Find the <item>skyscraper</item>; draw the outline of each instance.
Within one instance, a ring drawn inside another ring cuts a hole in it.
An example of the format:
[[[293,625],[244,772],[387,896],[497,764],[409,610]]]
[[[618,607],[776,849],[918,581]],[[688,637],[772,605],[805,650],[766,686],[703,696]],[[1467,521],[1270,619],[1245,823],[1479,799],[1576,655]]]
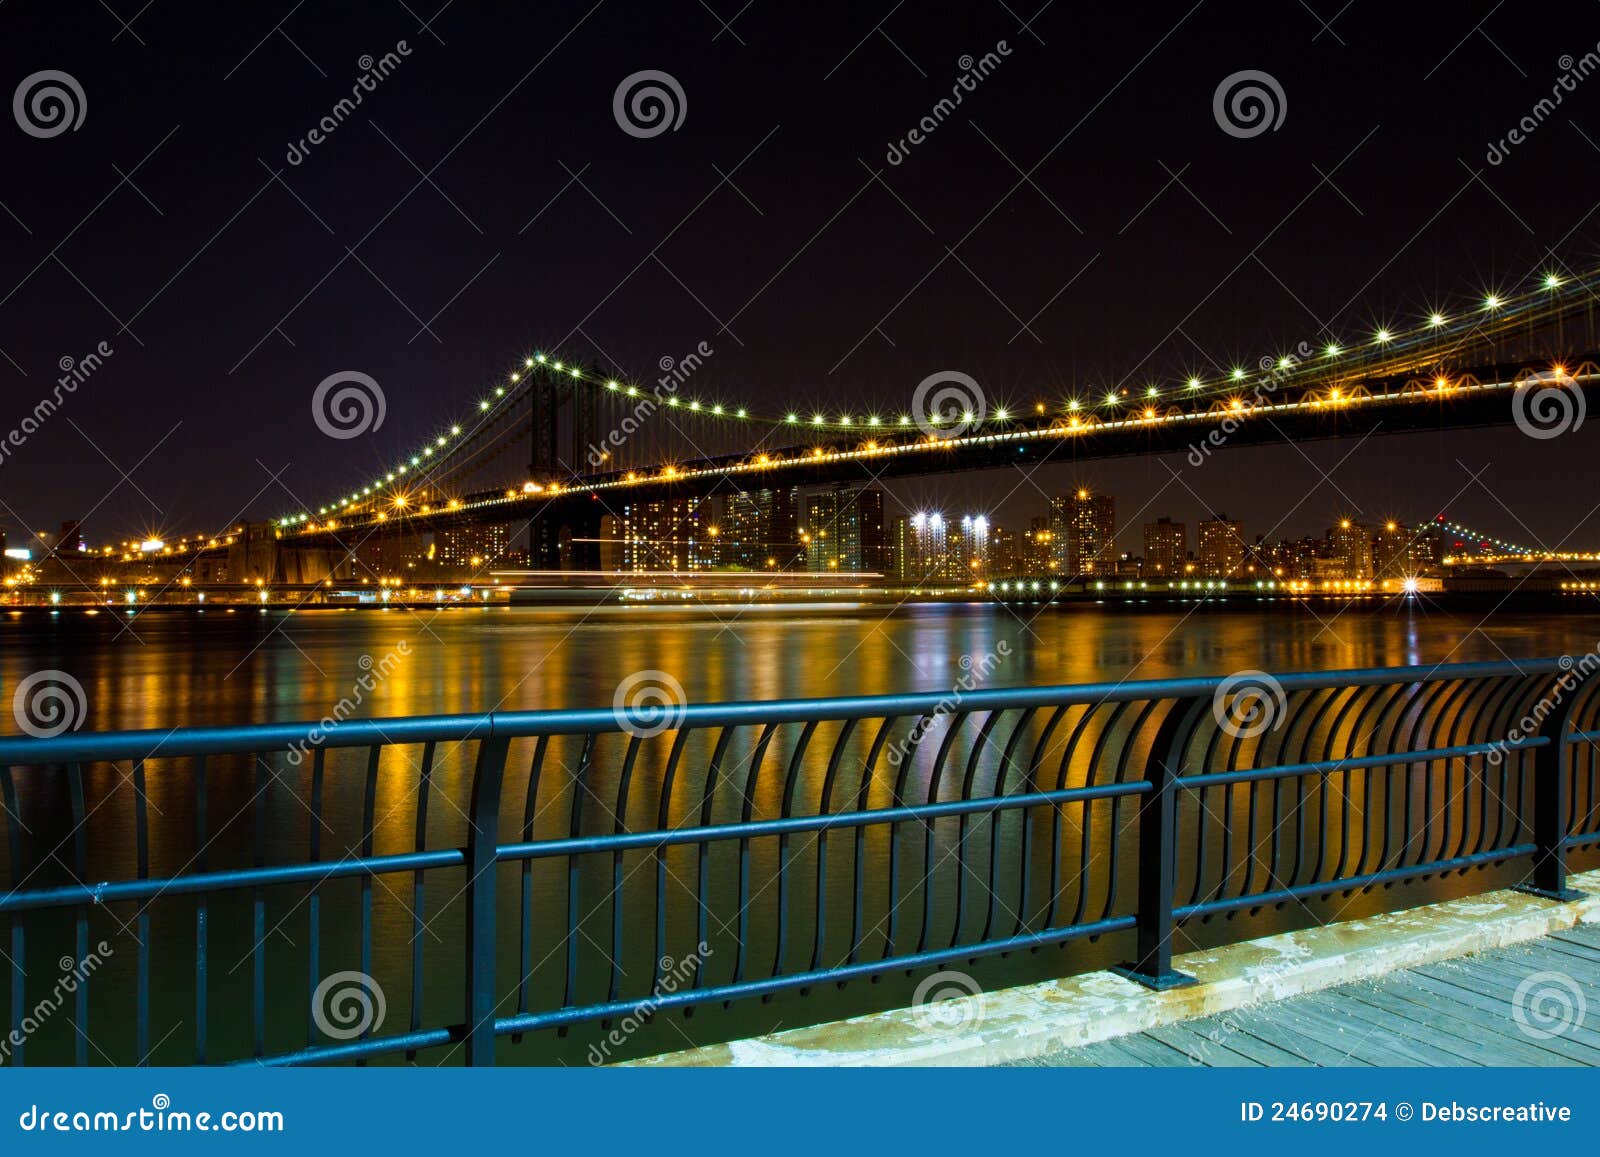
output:
[[[1144,525],[1143,549],[1144,559],[1143,575],[1148,578],[1169,580],[1182,577],[1187,560],[1187,535],[1186,524],[1163,517]]]
[[[804,544],[807,569],[815,571],[883,572],[886,561],[883,492],[875,487],[842,485],[804,497],[805,515],[799,537]]]
[[[622,553],[621,570],[630,572],[699,569],[702,562],[699,546],[702,536],[702,500],[698,498],[674,499],[627,503],[623,508],[621,521]]]
[[[1115,573],[1115,500],[1110,494],[1094,494],[1084,487],[1070,495],[1053,497],[1050,501],[1050,524],[1052,559],[1059,569],[1070,575],[1107,575]]]
[[[1332,557],[1343,560],[1344,578],[1352,580],[1366,580],[1373,578],[1374,568],[1372,527],[1349,519],[1343,519],[1328,532]]]
[[[794,488],[741,492],[727,497],[720,524],[721,564],[751,570],[793,569],[803,564],[804,556],[797,523],[797,494]]]

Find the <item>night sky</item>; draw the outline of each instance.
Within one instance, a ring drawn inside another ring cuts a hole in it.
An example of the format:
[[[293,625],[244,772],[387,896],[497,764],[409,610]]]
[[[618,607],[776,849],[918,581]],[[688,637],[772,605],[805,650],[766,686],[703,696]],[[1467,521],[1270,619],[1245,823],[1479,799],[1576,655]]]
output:
[[[410,0],[348,5],[12,0],[0,7],[0,76],[7,94],[40,70],[67,72],[85,93],[82,125],[45,139],[0,122],[0,438],[53,389],[59,363],[107,343],[114,353],[35,434],[0,461],[0,526],[44,528],[87,514],[90,540],[195,530],[305,507],[364,480],[469,406],[534,348],[555,351],[638,378],[705,341],[713,350],[695,389],[769,409],[905,409],[916,384],[934,371],[960,369],[1015,406],[1121,381],[1142,390],[1332,336],[1349,340],[1600,259],[1600,74],[1583,81],[1497,165],[1485,156],[1600,38],[1597,5],[1228,3],[1093,6],[1056,0],[781,5],[772,0],[532,5]],[[918,480],[893,487],[907,505],[996,510],[1013,526],[1043,510],[1044,496],[1082,483],[1116,493],[1123,523],[1223,509],[1254,533],[1320,533],[1339,516],[1452,517],[1509,540],[1600,547],[1593,472],[1599,421],[1547,442],[1504,428],[1227,452],[1196,473],[1178,456]],[[311,422],[316,383],[344,368],[371,374],[388,399],[384,426],[358,440],[330,441]],[[670,73],[685,94],[682,124],[646,139],[622,131],[612,109],[618,84],[641,69]],[[1269,73],[1284,91],[1283,122],[1257,136],[1230,136],[1212,114],[1217,85],[1242,69]],[[292,164],[287,155],[366,72],[361,58],[395,52],[400,63],[327,138]],[[898,165],[886,155],[987,52],[1001,61]]]

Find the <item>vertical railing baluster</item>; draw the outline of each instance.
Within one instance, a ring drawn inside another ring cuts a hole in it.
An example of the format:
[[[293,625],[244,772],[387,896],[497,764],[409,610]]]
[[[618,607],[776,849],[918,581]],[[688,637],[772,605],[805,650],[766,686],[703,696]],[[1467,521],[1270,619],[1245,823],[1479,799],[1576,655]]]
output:
[[[12,1052],[12,1064],[23,1067],[26,1035],[22,1030],[26,1007],[26,976],[24,964],[26,944],[24,919],[20,913],[13,912],[7,917],[10,928],[10,981],[11,1039],[15,1046]],[[23,830],[12,766],[0,764],[0,801],[5,807],[12,890],[20,889],[25,881],[24,867]]]
[[[969,868],[966,852],[971,829],[971,815],[963,812],[958,819],[957,858],[957,887],[953,926],[948,947],[953,947],[961,942],[961,935],[967,903],[967,883]],[[1003,714],[1002,710],[991,710],[987,716],[970,750],[961,788],[961,800],[973,799],[976,774],[981,756]],[[997,778],[1003,774],[1003,770],[997,773]]]
[[[996,810],[989,814],[990,841],[988,863],[988,887],[990,898],[983,927],[978,938],[980,943],[988,941],[993,932],[1000,900],[1000,880],[1001,819],[1006,813]],[[1008,770],[1011,766],[1016,747],[1037,712],[1037,707],[1028,707],[1019,713],[999,760],[992,794],[998,798],[1006,795],[1005,787]],[[1026,907],[1025,868],[1019,864],[1019,895],[1017,911],[1019,915]],[[1025,808],[1017,814],[1024,833],[1028,822],[1027,812]],[[1022,794],[1028,791],[1026,771],[1022,786],[1016,794]],[[1025,863],[1027,843],[1024,834],[1022,855]]]
[[[259,884],[252,889],[252,919],[253,937],[252,960],[252,1035],[253,1055],[258,1058],[264,1055],[265,1009],[265,889]],[[268,805],[265,797],[270,780],[270,771],[265,754],[255,753],[255,787],[252,805],[252,864],[259,869],[265,865],[265,821]]]
[[[580,911],[581,907],[581,856],[575,852],[567,856],[567,903],[566,962],[563,1008],[573,1006],[577,1001]],[[582,810],[589,790],[587,782],[597,735],[592,732],[585,734],[577,766],[573,770],[568,834],[575,840],[582,832]],[[558,1030],[558,1035],[566,1035],[564,1026]]]
[[[1032,928],[1033,914],[1027,906],[1032,893],[1033,829],[1035,825],[1035,808],[1027,808],[1022,813],[1020,902],[1012,935],[1018,935]],[[1036,742],[1028,763],[1022,790],[1025,795],[1039,792],[1039,771],[1053,735],[1068,708],[1063,705],[1055,708]],[[1051,804],[1052,816],[1059,816],[1059,804]]]
[[[150,916],[148,901],[140,901],[136,916],[136,1002],[136,1043],[137,1065],[143,1067],[149,1064],[150,1036]],[[148,802],[144,758],[134,760],[132,779],[135,796],[136,868],[138,879],[149,879],[149,843]]]
[[[208,894],[202,890],[196,897],[195,1029],[196,1065],[204,1065],[207,1060],[208,1008]],[[208,830],[208,802],[206,757],[202,754],[194,759],[196,849],[194,863],[196,872],[204,874],[207,870]]]
[[[612,964],[607,997],[608,1002],[618,1001],[624,969],[624,940],[623,865],[624,853],[619,849],[612,854]],[[626,818],[629,789],[638,751],[642,741],[639,735],[629,735],[618,783],[613,828],[614,834],[621,835],[627,831]],[[532,861],[524,860],[525,865]]]
[[[76,883],[88,884],[87,857],[87,812],[84,791],[82,764],[75,762],[68,765],[68,777],[73,827],[73,871]],[[88,985],[86,977],[76,988],[74,1003],[75,1050],[74,1063],[80,1068],[88,1065],[89,1024]],[[79,966],[88,954],[88,910],[84,904],[74,906],[75,960]]]
[[[771,975],[775,977],[783,975],[789,930],[789,892],[788,869],[790,836],[785,832],[779,835],[777,894],[777,923],[774,959]],[[784,819],[792,814],[793,798],[803,760],[817,725],[817,720],[808,720],[803,727],[790,760],[785,782],[780,814]],[[771,1000],[768,994],[762,1000]]]
[[[312,863],[321,862],[321,839],[325,757],[325,748],[317,746],[313,758],[309,831],[309,855]],[[308,939],[308,971],[309,991],[314,994],[320,982],[320,883],[314,882],[310,887],[307,901],[309,934]],[[308,1001],[307,1046],[318,1042],[315,1001]]]
[[[935,863],[936,839],[936,819],[924,817],[921,821],[924,832],[922,887],[923,900],[921,925],[915,951],[920,954],[928,948],[934,915],[934,881],[939,863]],[[944,768],[956,740],[969,715],[965,710],[948,716],[950,721],[938,749],[929,777],[925,803],[936,803]],[[956,924],[959,929],[960,915],[959,910],[956,914]]]
[[[815,932],[810,971],[820,970],[825,950],[826,926],[827,859],[827,828],[817,831],[816,848],[817,861],[816,880]],[[852,718],[844,721],[836,740],[828,763],[820,796],[819,815],[831,814],[832,793],[845,747],[859,720]]]
[[[696,871],[697,922],[696,950],[691,954],[694,961],[694,969],[691,988],[702,988],[705,954],[697,950],[700,944],[709,944],[710,890],[711,884],[709,860],[710,840],[699,840],[697,844]],[[729,724],[721,729],[709,761],[702,799],[699,820],[700,826],[709,826],[713,818],[713,806],[727,748],[737,728]],[[692,1016],[694,1006],[684,1006],[683,1013],[684,1017]]]
[[[520,888],[520,946],[517,1014],[526,1014],[529,1010],[528,998],[533,968],[533,895],[532,880],[533,858],[523,856],[519,866]],[[535,819],[539,813],[537,804],[541,777],[549,736],[540,734],[536,740],[527,782],[521,833],[523,843],[532,842]],[[521,1044],[523,1033],[514,1033],[511,1038],[513,1044]]]
[[[466,854],[466,963],[464,1060],[468,1066],[493,1066],[495,1058],[496,965],[497,859],[500,802],[510,739],[495,735],[492,715],[488,733],[479,741],[470,799]]]
[[[375,743],[369,746],[367,766],[363,790],[363,810],[361,854],[364,859],[370,859],[374,853],[376,795],[382,748],[381,744]],[[360,972],[372,976],[373,930],[373,877],[371,873],[363,873],[360,878]],[[366,1040],[370,1035],[370,1026],[364,1025],[359,1039]],[[365,1060],[357,1060],[357,1067],[364,1066]]]
[[[654,951],[649,992],[656,992],[663,976],[660,964],[666,954],[667,930],[666,913],[667,849],[663,844],[655,848],[656,870],[656,894]],[[672,793],[678,767],[691,730],[688,726],[680,726],[676,731],[663,775],[658,803],[657,830],[667,830],[670,825],[670,812]],[[575,931],[569,928],[569,934],[575,935]],[[575,827],[572,833],[575,837],[577,832]]]
[[[425,871],[416,869],[413,873],[412,890],[411,991],[410,1028],[413,1032],[421,1030],[425,987]],[[415,822],[414,849],[418,852],[425,851],[427,842],[427,821],[436,743],[430,740],[424,743],[419,779]],[[416,1049],[407,1049],[405,1055],[408,1061],[416,1060]]]
[[[1140,802],[1138,817],[1139,839],[1138,903],[1135,958],[1114,971],[1156,991],[1194,984],[1195,979],[1172,968],[1173,907],[1175,890],[1177,783],[1185,750],[1202,716],[1212,710],[1210,697],[1174,700],[1155,735],[1145,779],[1152,787]]]
[[[738,904],[736,957],[731,982],[736,983],[744,979],[745,968],[750,955],[749,936],[750,911],[751,839],[747,835],[739,838]],[[770,744],[777,730],[777,724],[767,723],[763,728],[753,750],[744,784],[741,822],[748,824],[753,818],[757,782]]]
[[[852,887],[853,900],[850,945],[846,963],[853,964],[857,962],[862,944],[864,916],[864,843],[867,824],[856,824],[853,831]],[[869,796],[878,759],[896,718],[888,715],[882,721],[871,745],[862,772],[857,793],[855,811],[866,811],[869,805]]]
[[[1567,802],[1570,789],[1571,747],[1567,740],[1568,725],[1579,697],[1577,692],[1582,680],[1568,671],[1563,673],[1545,697],[1545,702],[1556,701],[1554,707],[1540,726],[1538,737],[1548,742],[1534,751],[1533,785],[1533,834],[1536,847],[1530,872],[1516,890],[1555,900],[1569,901],[1581,898],[1585,894],[1567,886]],[[1528,779],[1525,770],[1520,779]],[[1519,802],[1526,797],[1519,792]]]

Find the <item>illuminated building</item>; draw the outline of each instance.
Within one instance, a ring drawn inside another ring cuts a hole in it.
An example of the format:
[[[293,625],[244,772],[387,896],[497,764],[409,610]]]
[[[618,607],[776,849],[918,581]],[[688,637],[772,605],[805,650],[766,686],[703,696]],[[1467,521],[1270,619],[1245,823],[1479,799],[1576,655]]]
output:
[[[1197,530],[1197,560],[1199,572],[1206,577],[1225,578],[1239,575],[1243,569],[1246,551],[1242,523],[1228,520],[1224,514],[1216,514],[1212,518],[1199,522]]]
[[[1143,577],[1165,580],[1183,576],[1188,557],[1186,524],[1163,517],[1145,524],[1143,534]]]
[[[704,569],[702,499],[694,497],[626,503],[622,509],[620,532],[622,544],[620,569],[625,572]]]
[[[1328,536],[1331,557],[1342,560],[1344,571],[1343,578],[1353,580],[1367,580],[1372,578],[1374,571],[1373,538],[1372,527],[1349,519],[1343,519],[1335,526],[1329,529]]]
[[[720,519],[721,565],[752,570],[790,569],[803,565],[804,557],[797,521],[797,491],[793,488],[742,492],[726,497]]]
[[[1074,494],[1051,497],[1050,505],[1051,558],[1057,569],[1073,575],[1112,574],[1115,570],[1115,502],[1112,496],[1079,489]]]
[[[804,546],[807,569],[815,571],[837,570],[846,572],[883,571],[886,563],[883,493],[880,489],[862,486],[839,486],[804,497],[805,515],[799,538]]]

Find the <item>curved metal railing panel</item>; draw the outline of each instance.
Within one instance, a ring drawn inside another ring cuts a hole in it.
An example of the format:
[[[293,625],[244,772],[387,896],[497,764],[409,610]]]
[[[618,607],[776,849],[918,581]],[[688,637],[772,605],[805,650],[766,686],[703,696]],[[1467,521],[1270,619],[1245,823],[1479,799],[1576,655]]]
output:
[[[61,943],[81,962],[104,927],[136,946],[112,971],[134,1014],[111,1034],[124,1060],[357,1061],[433,1047],[481,1064],[535,1032],[747,1001],[948,963],[1135,932],[1130,974],[1151,984],[1177,983],[1170,964],[1173,933],[1273,909],[1320,919],[1367,893],[1498,865],[1527,864],[1530,887],[1562,892],[1566,855],[1600,846],[1600,701],[1587,659],[1542,661],[688,706],[646,723],[612,711],[528,712],[0,739],[0,792],[12,1027],[38,1008],[24,963]],[[308,1009],[342,961],[384,978],[391,1032],[343,1032]],[[177,1014],[151,974],[169,975],[174,951],[188,956],[184,1052],[152,1026]],[[61,1017],[74,1031],[71,1060],[88,1064],[89,989],[114,981],[84,978]]]

